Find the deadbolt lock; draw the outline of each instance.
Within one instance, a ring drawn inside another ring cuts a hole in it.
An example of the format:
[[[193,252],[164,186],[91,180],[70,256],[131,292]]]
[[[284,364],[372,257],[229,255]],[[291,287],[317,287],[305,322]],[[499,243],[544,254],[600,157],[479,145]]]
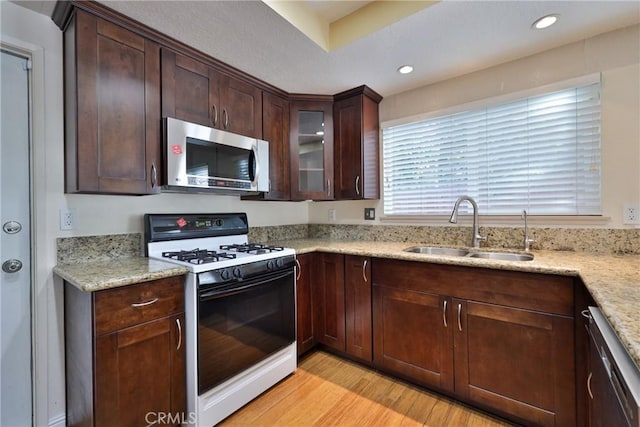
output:
[[[2,264],[2,270],[7,273],[15,273],[22,269],[22,265],[23,265],[21,261],[15,259],[11,259],[6,261]]]

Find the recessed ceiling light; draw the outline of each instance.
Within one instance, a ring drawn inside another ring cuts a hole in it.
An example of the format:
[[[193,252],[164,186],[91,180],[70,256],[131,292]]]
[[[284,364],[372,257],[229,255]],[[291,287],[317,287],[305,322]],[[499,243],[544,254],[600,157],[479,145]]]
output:
[[[552,25],[556,22],[558,18],[558,14],[549,14],[538,19],[532,24],[532,28],[537,29],[543,29],[548,27]]]
[[[414,68],[410,65],[404,65],[400,67],[399,67],[397,71],[402,74],[407,74],[412,72]]]

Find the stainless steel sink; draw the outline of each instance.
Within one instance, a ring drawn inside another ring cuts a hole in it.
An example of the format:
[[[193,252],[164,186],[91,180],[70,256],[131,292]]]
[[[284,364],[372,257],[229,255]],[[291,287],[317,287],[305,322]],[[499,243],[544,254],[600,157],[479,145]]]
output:
[[[532,261],[535,257],[531,254],[512,253],[504,252],[474,252],[468,254],[468,257],[473,258],[478,258],[499,260],[516,261]]]
[[[452,248],[444,247],[420,246],[415,246],[404,249],[405,252],[409,252],[413,253],[434,255],[453,256],[466,256],[470,252],[465,249]]]

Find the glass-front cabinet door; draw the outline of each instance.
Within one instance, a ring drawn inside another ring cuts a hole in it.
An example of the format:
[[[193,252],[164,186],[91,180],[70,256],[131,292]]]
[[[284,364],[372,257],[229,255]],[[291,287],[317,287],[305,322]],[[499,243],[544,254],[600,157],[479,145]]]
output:
[[[291,196],[292,200],[327,200],[333,198],[333,135],[332,102],[317,101],[294,101],[291,105]]]

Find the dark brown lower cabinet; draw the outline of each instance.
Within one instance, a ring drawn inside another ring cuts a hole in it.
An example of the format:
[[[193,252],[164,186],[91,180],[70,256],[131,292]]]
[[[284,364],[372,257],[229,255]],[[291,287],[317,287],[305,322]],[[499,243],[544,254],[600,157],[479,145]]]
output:
[[[345,308],[345,349],[346,353],[356,358],[369,363],[372,361],[372,322],[371,265],[370,258],[361,256],[345,255],[344,268]]]
[[[399,289],[374,285],[373,292],[374,348],[374,362],[376,366],[400,375],[417,383],[453,393],[453,367],[451,326],[446,323],[447,306],[445,298],[439,295],[406,289]]]
[[[345,299],[344,276],[344,255],[329,253],[317,253],[314,262],[314,278],[312,279],[315,304],[315,325],[316,341],[333,349],[344,352],[346,343],[345,338]]]
[[[455,394],[462,399],[495,409],[530,425],[551,426],[566,426],[575,425],[575,385],[573,335],[573,318],[497,305],[454,299],[451,307],[456,314],[454,323]]]
[[[314,318],[313,311],[314,303],[311,283],[313,259],[317,256],[313,253],[300,255],[296,257],[298,264],[296,274],[296,299],[297,331],[296,336],[298,357],[313,348],[316,344],[314,334]]]
[[[80,426],[135,426],[148,425],[169,413],[174,419],[181,420],[186,409],[184,277],[180,276],[95,292],[84,292],[65,282],[66,385],[67,395],[67,425]]]
[[[297,339],[298,355],[303,354],[318,344],[322,344],[366,362],[371,362],[372,358],[371,274],[371,260],[367,257],[326,253],[314,253],[297,256],[299,266],[296,285],[297,311]]]
[[[568,277],[442,265],[375,258],[373,268],[374,366],[458,398],[525,425],[546,426],[576,426],[576,393],[574,328],[573,279]]]

